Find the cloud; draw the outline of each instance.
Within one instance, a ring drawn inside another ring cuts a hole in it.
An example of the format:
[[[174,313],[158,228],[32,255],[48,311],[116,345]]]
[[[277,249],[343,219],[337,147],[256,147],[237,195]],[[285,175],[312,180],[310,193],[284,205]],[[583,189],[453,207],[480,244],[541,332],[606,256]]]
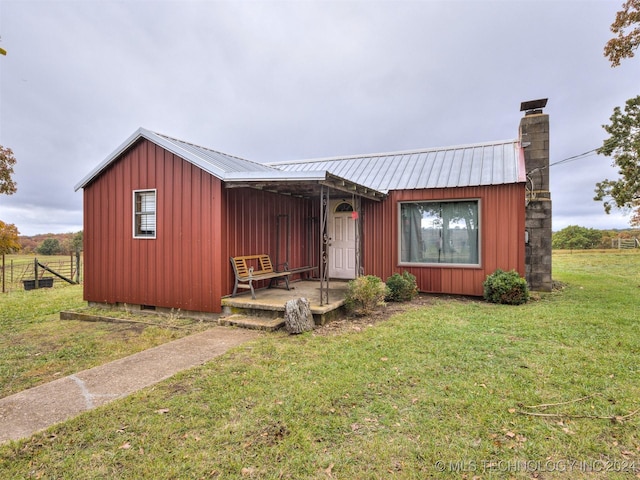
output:
[[[613,70],[601,53],[618,6],[611,2],[495,2],[491,1],[361,2],[297,2],[169,1],[83,2],[59,0],[55,2],[5,1],[1,3],[0,32],[8,56],[0,58],[0,144],[11,147],[16,155],[17,195],[0,198],[0,217],[27,233],[42,233],[42,227],[60,232],[82,224],[82,195],[72,187],[140,126],[255,161],[272,161],[443,146],[516,138],[522,100],[549,97],[552,162],[598,147],[606,135],[602,129],[616,105],[637,94],[640,62],[632,59]],[[575,220],[583,225],[626,226],[626,219],[618,215],[605,216],[601,205],[592,200],[595,183],[611,174],[610,161],[594,159],[592,163],[551,168],[554,226]]]

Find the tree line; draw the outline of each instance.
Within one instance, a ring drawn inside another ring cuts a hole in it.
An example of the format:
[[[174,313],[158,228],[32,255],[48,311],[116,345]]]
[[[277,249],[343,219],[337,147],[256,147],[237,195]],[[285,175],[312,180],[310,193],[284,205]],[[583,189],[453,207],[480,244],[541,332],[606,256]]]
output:
[[[20,247],[17,253],[28,254],[51,255],[68,255],[73,254],[78,251],[82,251],[83,231],[73,233],[51,234],[43,234],[32,236],[18,236],[18,243]]]
[[[640,230],[636,229],[618,230],[601,230],[578,226],[569,226],[552,234],[552,249],[572,249],[576,250],[589,249],[606,249],[617,248],[617,243],[619,239],[631,239],[636,238],[640,239]]]

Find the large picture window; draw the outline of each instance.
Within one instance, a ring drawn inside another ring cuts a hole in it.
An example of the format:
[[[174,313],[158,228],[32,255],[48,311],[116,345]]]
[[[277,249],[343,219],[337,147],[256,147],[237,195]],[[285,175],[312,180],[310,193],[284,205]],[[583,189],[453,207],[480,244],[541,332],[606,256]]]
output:
[[[134,222],[133,229],[135,238],[156,238],[156,190],[144,190],[142,191],[134,191]]]
[[[464,201],[422,202],[400,203],[400,263],[435,264],[480,265],[479,247],[479,200],[465,200]]]

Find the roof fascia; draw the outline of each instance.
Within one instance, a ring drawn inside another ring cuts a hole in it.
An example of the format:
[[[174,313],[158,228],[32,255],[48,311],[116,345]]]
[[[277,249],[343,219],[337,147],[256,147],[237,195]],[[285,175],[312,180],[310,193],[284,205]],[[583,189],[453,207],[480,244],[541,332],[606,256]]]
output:
[[[223,180],[228,183],[260,182],[269,181],[276,181],[285,183],[289,181],[299,181],[303,180],[310,181],[322,181],[326,179],[327,171],[310,171],[288,172],[274,169],[271,173],[263,171],[257,172],[229,172],[224,176]]]
[[[211,164],[201,160],[198,156],[182,148],[175,143],[164,137],[141,127],[126,140],[101,163],[73,187],[75,192],[87,185],[122,154],[141,138],[144,138],[195,165],[201,169],[220,179],[224,179],[226,173],[218,169],[214,168]]]
[[[334,189],[347,193],[351,195],[355,195],[379,202],[387,196],[385,193],[363,186],[327,172],[327,179],[320,183]]]
[[[223,181],[231,187],[249,187],[253,184],[268,182],[285,184],[289,182],[298,182],[302,181],[315,182],[333,189],[341,191],[350,195],[355,195],[367,198],[372,200],[379,201],[386,197],[386,194],[342,178],[325,171],[297,171],[293,172],[279,171],[272,172],[240,172],[228,173]]]
[[[148,131],[143,128],[139,128],[101,163],[87,174],[87,175],[74,186],[74,191],[78,191],[79,189],[83,188],[88,184],[125,151],[129,148],[139,139],[143,137],[147,138]]]

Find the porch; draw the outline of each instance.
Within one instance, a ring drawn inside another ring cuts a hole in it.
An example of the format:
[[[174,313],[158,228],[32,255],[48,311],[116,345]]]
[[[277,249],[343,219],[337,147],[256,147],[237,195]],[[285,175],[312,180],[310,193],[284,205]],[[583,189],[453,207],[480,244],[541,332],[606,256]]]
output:
[[[344,315],[344,306],[347,289],[347,281],[333,280],[328,283],[328,301],[326,300],[327,286],[322,287],[326,299],[321,305],[321,280],[302,280],[290,283],[290,291],[281,286],[255,290],[256,298],[252,299],[250,292],[239,294],[235,297],[227,296],[222,298],[223,315],[218,322],[223,325],[266,330],[276,330],[284,325],[284,315],[285,305],[287,301],[298,298],[306,298],[310,303],[310,308],[316,325],[322,325],[333,319]]]

